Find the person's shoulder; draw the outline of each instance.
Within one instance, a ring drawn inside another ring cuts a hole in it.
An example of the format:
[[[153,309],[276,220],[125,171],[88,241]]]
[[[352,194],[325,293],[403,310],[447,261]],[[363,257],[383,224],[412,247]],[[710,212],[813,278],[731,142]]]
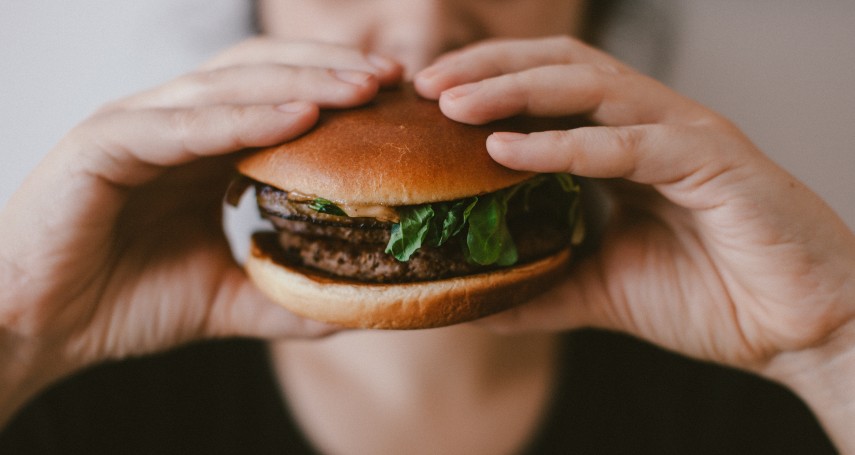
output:
[[[99,365],[77,374],[45,391],[21,411],[0,436],[0,453],[94,453],[118,451],[124,453],[175,453],[180,447],[194,452],[202,446],[217,450],[231,446],[232,441],[245,439],[238,434],[254,422],[260,425],[282,424],[284,418],[281,403],[268,362],[266,347],[262,342],[246,340],[223,340],[195,343],[160,354]]]
[[[563,338],[562,370],[554,404],[537,453],[567,453],[559,451],[550,452],[549,447],[574,448],[580,453],[683,453],[834,454],[835,450],[813,415],[795,395],[779,385],[747,373],[710,363],[687,358],[624,334],[589,329],[567,333]]]

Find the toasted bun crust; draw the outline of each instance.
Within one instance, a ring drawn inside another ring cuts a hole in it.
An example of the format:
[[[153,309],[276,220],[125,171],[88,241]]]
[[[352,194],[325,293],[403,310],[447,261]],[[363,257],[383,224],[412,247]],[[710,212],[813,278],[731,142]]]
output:
[[[274,254],[262,247],[268,244],[253,237],[251,253],[245,265],[246,270],[257,287],[271,299],[295,313],[308,318],[354,328],[389,329],[418,329],[444,326],[476,319],[522,303],[543,290],[556,279],[569,262],[571,254],[569,248],[535,262],[485,273],[436,281],[396,284],[370,284],[338,280],[286,265],[274,259]]]
[[[531,173],[513,171],[498,164],[489,157],[485,145],[486,139],[492,131],[516,131],[523,132],[570,127],[568,119],[556,120],[520,118],[479,126],[467,125],[450,120],[441,113],[437,102],[420,98],[410,84],[400,88],[381,91],[373,102],[364,107],[334,111],[324,111],[317,126],[304,136],[278,146],[259,150],[238,163],[238,171],[254,179],[286,191],[325,198],[338,203],[397,206],[451,200],[495,191],[518,183],[530,177]]]

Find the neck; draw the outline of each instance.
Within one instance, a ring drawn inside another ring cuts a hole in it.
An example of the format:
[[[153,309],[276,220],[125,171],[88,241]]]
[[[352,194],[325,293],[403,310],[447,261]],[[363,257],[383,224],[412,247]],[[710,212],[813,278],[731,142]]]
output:
[[[289,342],[275,345],[271,352],[280,382],[294,414],[311,440],[327,453],[413,453],[417,447],[429,453],[499,453],[516,451],[529,439],[546,407],[555,374],[556,339],[549,335],[500,336],[471,326],[456,326],[451,328],[406,332],[349,332],[318,342]]]

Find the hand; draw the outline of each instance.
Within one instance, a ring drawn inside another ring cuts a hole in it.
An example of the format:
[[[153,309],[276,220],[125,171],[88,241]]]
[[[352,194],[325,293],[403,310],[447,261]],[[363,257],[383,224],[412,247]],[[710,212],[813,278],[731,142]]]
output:
[[[72,130],[41,163],[0,214],[0,358],[19,360],[17,365],[5,362],[1,378],[27,376],[8,372],[17,366],[49,375],[41,382],[97,361],[158,351],[199,338],[232,335],[274,337],[318,336],[333,331],[331,327],[301,319],[265,299],[253,287],[232,258],[221,226],[221,202],[233,170],[229,153],[248,147],[271,145],[292,139],[315,125],[319,108],[353,106],[372,100],[380,85],[397,83],[403,70],[395,61],[337,46],[254,39],[225,52],[197,71],[156,88],[110,104]],[[0,391],[15,392],[8,384],[0,383]]]
[[[504,331],[565,329],[592,326],[625,332],[686,355],[748,369],[787,384],[811,406],[843,453],[855,453],[851,424],[855,415],[855,286],[855,236],[822,200],[762,154],[735,126],[717,114],[638,73],[609,56],[572,39],[562,37],[539,40],[485,42],[448,54],[415,76],[416,89],[427,98],[438,98],[443,113],[457,121],[478,124],[517,114],[540,116],[586,115],[598,126],[527,134],[495,133],[486,142],[492,158],[511,168],[543,172],[566,172],[604,180],[614,208],[596,253],[579,260],[561,283],[530,303],[482,321],[483,325]]]
[[[684,354],[770,374],[782,355],[826,345],[844,330],[855,334],[855,238],[839,218],[813,193],[762,154],[735,126],[713,112],[634,71],[613,58],[572,39],[560,37],[541,40],[484,42],[446,55],[414,77],[421,95],[438,99],[443,112],[452,119],[476,125],[517,114],[540,116],[586,115],[598,126],[527,134],[496,133],[486,141],[492,158],[511,168],[543,172],[568,172],[587,177],[618,180],[603,181],[616,205],[597,253],[580,261],[561,284],[531,303],[484,321],[486,325],[504,330],[553,329],[594,326],[623,331]]]

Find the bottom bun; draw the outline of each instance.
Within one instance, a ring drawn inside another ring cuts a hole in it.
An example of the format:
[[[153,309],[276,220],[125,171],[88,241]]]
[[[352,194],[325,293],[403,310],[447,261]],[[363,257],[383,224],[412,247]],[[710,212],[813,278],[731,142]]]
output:
[[[348,281],[324,275],[285,263],[278,258],[275,234],[257,234],[253,236],[251,252],[245,266],[248,274],[257,287],[273,301],[304,317],[352,328],[391,329],[418,329],[444,326],[472,320],[492,314],[522,303],[544,290],[557,279],[570,260],[571,253],[569,248],[534,262],[489,272],[434,281],[393,284],[377,284]]]

